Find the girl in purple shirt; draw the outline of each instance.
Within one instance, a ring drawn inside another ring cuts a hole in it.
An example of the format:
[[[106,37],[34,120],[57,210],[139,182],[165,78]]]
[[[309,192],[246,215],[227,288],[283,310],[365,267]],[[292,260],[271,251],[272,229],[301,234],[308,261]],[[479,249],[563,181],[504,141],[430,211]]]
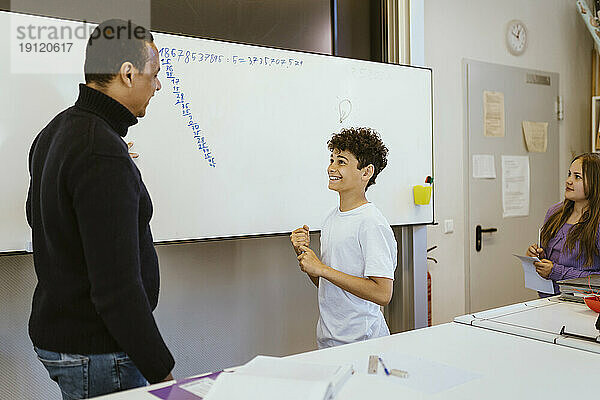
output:
[[[600,223],[600,154],[586,153],[575,158],[571,164],[565,184],[565,200],[550,207],[546,214],[544,224],[541,231],[541,248],[536,244],[532,244],[527,251],[528,256],[540,258],[540,262],[534,262],[536,270],[541,277],[551,279],[554,283],[554,289],[555,295],[559,293],[556,281],[572,278],[583,277],[596,273],[600,273],[600,239],[598,234]],[[549,294],[539,293],[542,298]]]

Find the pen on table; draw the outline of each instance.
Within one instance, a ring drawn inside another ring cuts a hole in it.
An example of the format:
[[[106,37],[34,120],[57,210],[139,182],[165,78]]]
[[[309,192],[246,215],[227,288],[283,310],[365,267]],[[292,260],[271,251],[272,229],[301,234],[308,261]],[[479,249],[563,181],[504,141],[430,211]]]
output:
[[[389,376],[390,374],[390,373],[383,361],[384,360],[380,357],[378,357],[378,359],[380,362],[384,370],[385,374]]]
[[[402,378],[407,378],[408,376],[408,372],[403,370],[395,369],[388,370],[381,357],[378,357],[379,362],[380,362],[384,369],[385,374],[388,376],[392,375],[395,376]]]

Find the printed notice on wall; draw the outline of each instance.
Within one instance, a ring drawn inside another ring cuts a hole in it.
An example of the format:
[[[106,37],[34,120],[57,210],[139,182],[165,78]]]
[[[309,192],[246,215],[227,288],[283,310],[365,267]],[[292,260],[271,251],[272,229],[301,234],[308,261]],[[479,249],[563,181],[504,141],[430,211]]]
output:
[[[472,158],[473,162],[473,179],[496,179],[495,160],[494,155],[488,154],[473,154]]]
[[[547,148],[547,138],[548,122],[540,122],[522,121],[522,126],[523,134],[525,138],[526,145],[529,152],[546,152]]]
[[[530,190],[530,175],[529,160],[528,156],[506,156],[502,155],[502,193],[503,215],[504,218],[510,217],[529,216]]]
[[[505,124],[504,101],[504,95],[502,92],[484,91],[483,94],[484,118],[484,136],[489,137],[505,137]]]

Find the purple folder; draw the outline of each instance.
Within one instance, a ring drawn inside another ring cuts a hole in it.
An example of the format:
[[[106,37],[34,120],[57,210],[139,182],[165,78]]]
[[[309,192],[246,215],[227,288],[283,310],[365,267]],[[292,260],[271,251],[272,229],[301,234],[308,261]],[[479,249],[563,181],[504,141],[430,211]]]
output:
[[[215,380],[223,371],[219,371],[211,374],[193,378],[188,378],[177,381],[173,384],[169,386],[149,391],[153,395],[163,400],[195,400],[202,399],[202,397],[196,395],[180,387],[181,385],[186,384],[190,382],[207,379]]]

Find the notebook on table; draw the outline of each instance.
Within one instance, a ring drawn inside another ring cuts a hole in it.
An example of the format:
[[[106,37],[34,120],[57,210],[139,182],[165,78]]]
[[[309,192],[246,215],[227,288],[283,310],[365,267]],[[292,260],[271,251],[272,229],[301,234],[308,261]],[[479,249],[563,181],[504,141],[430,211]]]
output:
[[[274,357],[258,356],[232,373],[226,373],[219,375],[209,392],[203,399],[208,400],[216,400],[238,398],[248,400],[256,399],[267,400],[271,399],[302,400],[329,400],[334,398],[353,372],[352,365],[332,365],[302,362]]]

